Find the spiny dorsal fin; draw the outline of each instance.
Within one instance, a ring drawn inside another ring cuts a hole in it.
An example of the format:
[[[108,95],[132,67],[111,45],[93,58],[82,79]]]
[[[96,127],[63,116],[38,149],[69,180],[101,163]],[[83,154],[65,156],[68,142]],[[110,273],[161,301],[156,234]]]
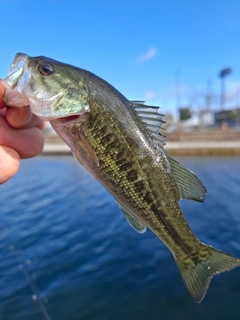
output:
[[[140,233],[144,233],[146,230],[146,226],[140,221],[131,214],[124,209],[120,206],[120,208],[125,217],[129,223],[136,231]]]
[[[166,123],[161,119],[165,116],[163,114],[159,113],[160,107],[156,106],[151,106],[145,105],[143,101],[130,101],[131,106],[134,108],[138,115],[142,120],[153,136],[157,141],[160,145],[162,147],[165,145],[164,140],[165,136],[164,136],[160,133],[160,129],[164,129],[162,128],[162,124]]]
[[[170,164],[174,179],[178,189],[180,199],[184,199],[193,200],[197,201],[202,202],[205,200],[207,194],[207,190],[206,189],[202,183],[194,173],[188,169],[182,166],[175,160],[168,156],[167,157]]]
[[[169,162],[172,170],[174,179],[178,189],[179,195],[179,199],[189,199],[202,202],[205,200],[207,193],[206,189],[201,182],[193,172],[186,168],[185,168],[172,158],[168,157]],[[164,115],[159,112],[160,107],[154,106],[148,106],[144,104],[144,101],[130,101],[131,106],[135,109],[138,115],[142,120],[153,136],[156,140],[160,147],[164,147],[164,142],[163,140],[164,136],[160,132],[161,127],[163,123],[165,123],[162,119]]]

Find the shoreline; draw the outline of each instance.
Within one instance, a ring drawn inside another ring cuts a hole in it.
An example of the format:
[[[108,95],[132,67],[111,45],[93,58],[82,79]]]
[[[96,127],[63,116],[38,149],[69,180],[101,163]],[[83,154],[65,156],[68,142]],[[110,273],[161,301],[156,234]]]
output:
[[[169,155],[180,156],[196,156],[194,155],[203,156],[233,156],[240,155],[240,141],[206,141],[198,142],[166,142],[165,149]],[[62,142],[56,143],[46,142],[43,151],[40,155],[71,155],[72,153],[70,149],[66,144]]]

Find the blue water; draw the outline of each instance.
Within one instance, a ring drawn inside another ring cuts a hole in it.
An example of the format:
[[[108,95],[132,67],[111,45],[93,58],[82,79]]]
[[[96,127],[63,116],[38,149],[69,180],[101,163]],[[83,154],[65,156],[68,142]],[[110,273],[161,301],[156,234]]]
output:
[[[149,231],[144,234],[137,234],[125,220],[112,197],[100,185],[84,172],[72,157],[41,157],[23,161],[19,172],[13,179],[0,187],[0,319],[5,320],[144,320],[167,320],[186,319],[222,320],[240,319],[240,268],[214,277],[205,298],[201,304],[195,303],[186,291],[174,261],[168,249]],[[180,162],[190,168],[201,178],[208,190],[208,196],[205,204],[188,201],[180,201],[185,216],[197,236],[204,242],[236,256],[240,256],[240,157],[204,158],[179,158]]]

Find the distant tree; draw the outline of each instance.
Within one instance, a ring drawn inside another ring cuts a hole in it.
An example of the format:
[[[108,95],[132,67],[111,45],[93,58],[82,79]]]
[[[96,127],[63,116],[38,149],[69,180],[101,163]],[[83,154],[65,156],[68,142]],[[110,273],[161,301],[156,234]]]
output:
[[[226,118],[229,120],[235,120],[236,118],[236,112],[233,110],[229,110],[228,112],[227,110]]]
[[[240,108],[235,108],[237,109],[229,110],[226,112],[226,119],[231,120],[239,120],[240,118]]]
[[[185,107],[187,108],[180,108],[179,111],[179,117],[181,121],[185,121],[191,118],[192,116],[190,109],[191,108]]]

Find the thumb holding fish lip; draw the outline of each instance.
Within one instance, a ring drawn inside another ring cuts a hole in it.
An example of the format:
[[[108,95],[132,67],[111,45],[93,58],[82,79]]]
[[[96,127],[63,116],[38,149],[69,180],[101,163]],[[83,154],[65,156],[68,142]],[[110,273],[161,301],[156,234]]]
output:
[[[20,159],[33,157],[42,152],[44,141],[44,137],[41,130],[44,126],[44,122],[34,115],[32,113],[29,107],[18,108],[8,107],[3,103],[4,86],[0,80],[0,184],[5,182],[11,178],[18,170],[20,163]]]
[[[7,107],[5,114],[7,120],[10,125],[15,128],[31,128],[36,127],[40,129],[40,130],[44,129],[45,125],[45,122],[43,121],[35,115],[34,115],[30,109],[31,108],[27,106],[25,107],[18,108],[12,107]]]
[[[42,152],[43,147],[44,143],[44,139],[42,131],[41,131],[44,127],[44,122],[32,113],[29,107],[13,108],[15,107],[6,107],[3,102],[2,97],[4,93],[4,86],[0,80],[0,144],[11,148],[17,152],[21,158],[29,158],[34,156]]]
[[[13,149],[9,147],[2,145],[0,145],[0,184],[1,184],[7,181],[18,171],[20,163],[20,157],[18,153]],[[2,113],[4,113],[6,106],[4,104],[2,100],[2,97],[4,92],[4,88],[0,80],[0,109],[2,109]],[[0,141],[1,144],[3,142],[1,141]]]
[[[6,108],[5,109],[5,115],[8,122],[12,127],[17,128],[29,128],[36,127],[40,129],[40,130],[44,129],[45,125],[45,122],[32,113],[31,109],[27,106],[19,108],[8,106],[5,105],[3,101],[3,97],[5,89],[4,84],[3,86],[2,82],[0,78],[0,109]]]

